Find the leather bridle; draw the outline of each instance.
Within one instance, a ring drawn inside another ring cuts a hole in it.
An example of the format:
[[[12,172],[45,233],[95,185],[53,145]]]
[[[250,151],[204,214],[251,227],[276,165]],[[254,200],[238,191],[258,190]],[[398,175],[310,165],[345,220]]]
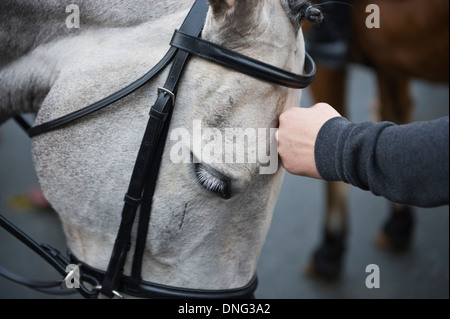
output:
[[[149,298],[232,299],[251,298],[257,286],[256,274],[245,287],[225,290],[202,290],[171,287],[143,281],[141,277],[142,262],[147,236],[153,197],[164,147],[174,106],[179,81],[190,56],[194,55],[259,79],[275,84],[298,89],[305,88],[314,81],[316,72],[315,63],[307,53],[304,67],[306,74],[295,74],[253,59],[200,38],[209,7],[206,0],[196,0],[180,30],[176,30],[171,41],[171,48],[159,63],[140,79],[123,89],[100,101],[80,110],[55,120],[30,128],[28,132],[31,138],[63,127],[116,102],[145,85],[171,63],[171,68],[164,86],[158,89],[158,96],[150,111],[150,115],[125,198],[120,225],[108,267],[105,272],[93,268],[79,260],[69,252],[69,260],[56,250],[46,245],[39,245],[20,230],[0,215],[0,225],[42,257],[67,279],[67,265],[78,264],[80,271],[80,289],[76,290],[86,298],[97,298],[101,295],[112,298],[125,294],[136,297]],[[130,276],[124,276],[123,270],[127,255],[131,245],[131,233],[139,208],[139,215],[134,253]],[[39,283],[28,281],[13,275],[0,268],[0,274],[15,281],[33,288],[46,288],[62,283]]]

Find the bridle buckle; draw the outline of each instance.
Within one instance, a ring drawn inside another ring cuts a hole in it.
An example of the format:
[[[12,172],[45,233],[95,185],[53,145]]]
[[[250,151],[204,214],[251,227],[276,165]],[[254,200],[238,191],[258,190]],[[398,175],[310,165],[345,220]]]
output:
[[[113,295],[114,295],[113,299],[115,298],[120,299],[124,299],[126,298],[117,291],[116,290],[112,290]],[[99,299],[112,299],[100,293],[98,296]],[[101,291],[102,287],[103,286],[99,285],[94,287],[94,290],[99,291]]]
[[[157,90],[158,94],[163,93],[164,95],[168,95],[170,96],[172,101],[172,105],[175,105],[176,99],[175,94],[171,91],[163,87],[159,87]]]

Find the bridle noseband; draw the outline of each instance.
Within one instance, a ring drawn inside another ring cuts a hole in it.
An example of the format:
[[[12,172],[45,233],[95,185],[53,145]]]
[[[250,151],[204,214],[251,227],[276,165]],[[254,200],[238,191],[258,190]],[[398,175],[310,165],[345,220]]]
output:
[[[81,289],[77,289],[85,298],[96,298],[101,294],[109,298],[116,297],[125,294],[137,297],[148,298],[230,299],[251,298],[257,286],[256,275],[244,288],[221,290],[202,290],[171,287],[143,281],[141,277],[142,262],[147,236],[153,197],[164,147],[174,106],[179,81],[190,56],[194,55],[267,82],[292,88],[301,89],[305,88],[314,81],[316,73],[315,63],[306,52],[305,71],[306,75],[295,74],[251,58],[199,38],[202,31],[209,7],[205,0],[196,0],[180,30],[176,30],[171,41],[171,47],[163,59],[143,77],[125,88],[106,98],[85,108],[55,120],[30,128],[28,136],[33,137],[55,130],[106,107],[134,92],[150,81],[171,63],[171,68],[164,87],[158,88],[157,100],[151,109],[148,123],[138,154],[128,190],[125,196],[121,222],[108,267],[105,272],[93,268],[79,260],[69,252],[70,261],[49,246],[39,245],[0,215],[0,225],[32,249],[51,264],[63,276],[67,275],[66,267],[70,264],[77,264],[81,271]],[[138,209],[140,209],[135,247],[130,276],[124,276],[123,271],[128,251],[131,245],[131,234]],[[34,286],[30,282],[21,279],[16,281],[29,286]],[[87,289],[83,282],[89,283],[94,289]],[[2,272],[0,267],[0,274],[11,279]]]

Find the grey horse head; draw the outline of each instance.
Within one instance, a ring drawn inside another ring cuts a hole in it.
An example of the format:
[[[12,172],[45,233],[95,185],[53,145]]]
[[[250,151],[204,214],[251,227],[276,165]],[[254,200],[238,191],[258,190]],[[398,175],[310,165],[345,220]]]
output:
[[[268,231],[284,173],[280,168],[272,134],[278,125],[278,117],[286,108],[300,104],[301,92],[265,82],[192,56],[182,78],[155,193],[143,268],[143,278],[148,281],[181,287],[209,289],[223,289],[240,287],[248,283],[255,271],[261,249]],[[52,1],[2,1],[0,6],[4,23],[14,23],[13,30],[24,33],[22,37],[0,33],[1,40],[12,44],[2,50],[0,101],[6,101],[0,108],[0,122],[20,112],[37,112],[36,124],[52,120],[88,105],[120,89],[146,72],[157,63],[168,49],[173,30],[179,27],[193,1],[98,1],[94,3],[79,0],[72,2],[80,8],[80,29],[67,29],[64,24],[67,13]],[[64,128],[35,138],[33,142],[33,157],[42,188],[61,219],[70,249],[79,258],[97,269],[106,269],[119,224],[124,195],[129,181],[150,108],[156,97],[157,87],[163,84],[168,72],[164,72],[151,84],[107,109]],[[210,7],[202,37],[246,55],[292,72],[301,73],[305,57],[304,42],[299,21],[309,17],[305,1],[269,0],[210,0]],[[270,173],[262,174],[262,168],[270,168]],[[124,272],[130,271],[128,262]],[[32,19],[19,19],[31,15]]]

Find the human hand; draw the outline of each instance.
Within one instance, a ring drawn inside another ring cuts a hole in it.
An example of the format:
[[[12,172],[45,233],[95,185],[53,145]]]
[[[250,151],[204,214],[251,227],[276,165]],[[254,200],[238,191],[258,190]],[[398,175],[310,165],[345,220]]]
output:
[[[322,179],[317,169],[315,159],[315,143],[320,130],[327,121],[333,118],[341,116],[335,109],[328,104],[324,103],[320,103],[308,108],[302,108],[294,107],[289,109],[280,116],[280,121],[279,129],[276,136],[278,141],[278,152],[281,158],[283,167],[289,172],[296,175],[320,179]]]

